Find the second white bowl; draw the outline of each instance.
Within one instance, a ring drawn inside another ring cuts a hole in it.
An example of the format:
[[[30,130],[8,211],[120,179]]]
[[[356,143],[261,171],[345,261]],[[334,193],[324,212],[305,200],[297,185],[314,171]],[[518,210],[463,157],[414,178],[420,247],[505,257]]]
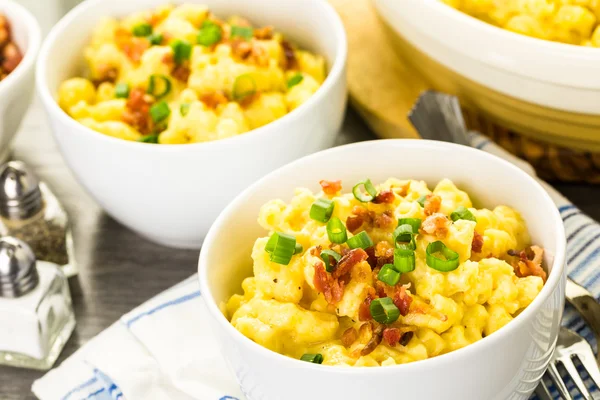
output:
[[[92,29],[103,16],[122,16],[162,4],[165,0],[89,0],[76,7],[55,26],[44,43],[36,70],[38,90],[48,114],[54,136],[67,163],[79,181],[105,210],[117,220],[143,236],[162,244],[185,248],[199,248],[209,227],[223,207],[244,188],[265,174],[282,165],[307,154],[332,146],[343,119],[346,103],[346,37],[341,21],[331,6],[321,0],[262,0],[248,1],[190,0],[186,2],[205,4],[219,16],[241,15],[260,25],[272,25],[299,45],[324,56],[329,67],[328,76],[323,85],[304,105],[278,120],[255,130],[235,137],[212,142],[182,145],[149,145],[116,139],[93,131],[75,121],[58,107],[55,97],[60,82],[80,72],[83,51]]]

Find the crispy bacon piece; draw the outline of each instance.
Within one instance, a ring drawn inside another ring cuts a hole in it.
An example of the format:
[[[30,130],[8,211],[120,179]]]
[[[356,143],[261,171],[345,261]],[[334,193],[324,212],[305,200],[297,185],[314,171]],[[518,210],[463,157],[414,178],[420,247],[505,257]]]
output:
[[[412,301],[412,297],[409,295],[404,286],[401,286],[398,291],[394,294],[393,301],[396,306],[399,310],[402,316],[406,316],[409,312]]]
[[[374,247],[374,255],[376,259],[376,267],[382,267],[384,264],[393,263],[394,248],[389,242],[385,241],[379,241]]]
[[[515,270],[516,275],[520,277],[534,276],[538,276],[542,278],[543,282],[545,283],[547,279],[547,275],[546,271],[542,268],[543,254],[543,249],[538,246],[532,246],[528,249],[534,254],[531,260],[529,258],[526,250],[522,250],[519,254],[519,259],[513,266]]]
[[[433,214],[438,212],[441,206],[441,197],[437,195],[431,193],[426,196],[426,199],[424,203],[424,211],[425,215],[429,216]]]
[[[373,300],[377,297],[374,289],[370,287],[367,296],[364,301],[363,301],[359,307],[359,320],[362,321],[368,321],[372,319],[372,316],[370,312],[370,305],[372,301]]]
[[[187,82],[189,77],[191,73],[189,65],[186,63],[175,66],[171,72],[172,76],[182,82]]]
[[[150,43],[147,39],[139,37],[130,37],[128,41],[124,42],[121,49],[127,56],[130,60],[136,63],[140,61],[143,54],[150,46]]]
[[[348,230],[354,234],[355,233],[361,228],[364,222],[363,217],[359,215],[360,216],[348,216],[346,220],[346,226]]]
[[[275,29],[271,26],[267,26],[263,27],[254,29],[253,33],[254,37],[260,40],[267,40],[272,39],[273,35],[273,30]]]
[[[290,43],[284,40],[281,43],[281,44],[284,54],[286,62],[285,63],[285,68],[288,69],[293,69],[298,68],[298,62],[296,58],[294,49]]]
[[[358,338],[358,333],[356,329],[352,327],[351,327],[344,331],[344,332],[341,337],[342,344],[346,347],[348,347],[352,345]]]
[[[357,264],[368,259],[368,254],[361,248],[351,250],[341,258],[337,265],[337,268],[333,271],[332,276],[335,279],[339,278],[347,273]]]
[[[388,327],[383,330],[383,338],[387,343],[389,346],[393,347],[397,345],[402,337],[400,330],[398,328]]]
[[[371,338],[365,346],[360,352],[361,356],[365,356],[371,353],[381,343],[384,329],[384,326],[378,324],[372,329],[372,333]]]
[[[474,231],[474,238],[473,236],[471,251],[474,253],[481,253],[484,242],[484,240],[483,236],[476,231]]]
[[[342,187],[341,180],[333,181],[321,180],[319,183],[322,188],[323,192],[328,195],[334,195],[342,190]]]
[[[393,203],[395,199],[395,197],[394,193],[390,190],[386,190],[377,194],[373,200],[373,203],[377,204],[381,204],[384,203],[389,204]]]
[[[411,181],[409,181],[403,185],[397,186],[392,187],[392,191],[398,195],[403,197],[407,195],[410,189],[410,187]]]
[[[251,43],[242,39],[235,39],[231,41],[232,54],[235,56],[243,60],[247,59],[250,55],[252,51],[252,47]]]
[[[254,43],[252,46],[250,57],[250,61],[258,66],[263,67],[268,67],[269,61],[269,56],[266,50],[262,47]]]
[[[428,216],[423,222],[421,228],[425,233],[436,236],[437,238],[442,239],[446,237],[448,233],[450,222],[447,217],[443,214],[439,213],[435,213]]]
[[[121,117],[124,122],[132,126],[140,132],[144,134],[148,134],[152,132],[154,125],[150,116],[149,111],[152,104],[152,100],[150,96],[146,95],[145,91],[140,88],[133,88],[131,91],[126,104],[126,108]]]
[[[345,285],[345,281],[334,279],[327,273],[322,262],[318,262],[315,266],[314,286],[318,291],[323,293],[326,300],[329,304],[334,304],[339,302],[343,297]]]
[[[396,220],[393,215],[392,211],[388,210],[380,214],[376,214],[374,218],[374,226],[378,228],[382,228],[383,229],[392,227],[396,224]]]
[[[414,335],[414,331],[410,331],[403,333],[403,334],[399,344],[403,346],[409,345],[408,344],[413,337]]]
[[[219,105],[228,103],[228,99],[223,91],[216,91],[200,96],[200,100],[209,108],[215,109]]]
[[[311,248],[310,253],[311,255],[316,257],[320,257],[320,254],[322,250],[322,246],[321,245],[317,245],[316,247]]]
[[[99,64],[96,69],[97,76],[94,78],[93,82],[96,86],[104,82],[109,82],[113,83],[116,82],[119,72],[117,68],[108,64]]]

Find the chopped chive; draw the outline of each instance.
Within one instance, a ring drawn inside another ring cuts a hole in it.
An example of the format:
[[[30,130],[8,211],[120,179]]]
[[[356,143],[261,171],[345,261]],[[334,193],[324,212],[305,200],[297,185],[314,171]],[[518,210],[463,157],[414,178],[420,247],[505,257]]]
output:
[[[173,57],[176,64],[179,65],[185,61],[190,59],[192,51],[192,47],[190,43],[184,40],[177,39],[171,43],[171,47],[173,51]]]
[[[347,242],[347,230],[345,226],[341,220],[336,217],[332,217],[328,222],[326,228],[329,240],[333,243],[340,244]]]
[[[318,198],[311,206],[310,213],[310,218],[317,221],[325,223],[329,220],[333,212],[335,203],[331,200],[322,198]]]
[[[407,273],[413,271],[415,268],[415,253],[413,250],[396,248],[394,251],[394,266],[395,270],[401,273]]]
[[[265,247],[265,251],[270,254],[270,261],[284,265],[288,265],[293,255],[296,254],[296,250],[303,250],[297,248],[296,238],[293,236],[279,232],[274,232],[271,236]]]
[[[149,36],[152,32],[153,29],[151,24],[147,23],[141,23],[139,24],[134,26],[132,30],[133,35],[137,37],[142,37]]]
[[[252,38],[253,34],[253,28],[251,27],[245,27],[234,25],[232,25],[231,28],[231,34],[230,32],[231,37],[240,37],[246,39],[244,40],[249,40]]]
[[[222,31],[220,26],[211,21],[207,20],[203,22],[203,23],[198,33],[197,38],[197,43],[203,46],[210,46],[215,44],[222,40]]]
[[[419,230],[422,222],[422,220],[417,218],[401,218],[399,219],[398,220],[398,226],[399,226],[407,224],[412,226],[412,232],[417,234]]]
[[[312,363],[318,364],[322,364],[323,360],[323,356],[320,354],[305,354],[301,356],[300,360]]]
[[[146,135],[136,140],[139,142],[148,143],[158,144],[158,135]]]
[[[468,220],[472,221],[477,222],[476,218],[472,213],[470,210],[463,206],[460,206],[454,210],[449,217],[453,220],[451,221],[464,220]]]
[[[391,264],[384,264],[378,274],[377,279],[380,281],[385,283],[390,286],[395,286],[399,282],[400,278],[400,273],[393,268],[395,267]]]
[[[324,261],[325,267],[327,272],[333,272],[334,268],[334,264],[331,262],[331,258],[335,259],[336,264],[340,261],[341,257],[342,256],[338,253],[332,250],[327,249],[322,251],[321,250],[320,256],[323,261]]]
[[[257,90],[257,85],[255,79],[249,74],[244,74],[237,77],[234,82],[232,90],[232,95],[235,100],[240,100],[248,96],[254,95]]]
[[[185,116],[189,113],[190,105],[189,103],[184,103],[180,105],[180,112],[181,116]]]
[[[394,322],[399,318],[400,314],[399,309],[395,305],[390,297],[385,297],[372,300],[370,307],[370,311],[373,318],[376,321],[383,324],[390,324]]]
[[[373,243],[366,231],[361,231],[361,232],[354,236],[348,239],[347,242],[348,246],[352,249],[359,248],[366,249],[373,246]]]
[[[292,87],[297,85],[297,84],[301,83],[304,77],[303,76],[301,73],[298,73],[294,75],[287,81],[287,85],[288,89],[292,88]]]
[[[449,272],[459,267],[459,254],[456,252],[450,249],[441,241],[437,241],[429,244],[426,250],[426,264],[430,267],[441,272]],[[436,256],[436,253],[441,253],[443,258]]]
[[[363,202],[369,202],[373,200],[377,194],[377,192],[375,188],[369,179],[367,179],[358,183],[353,187],[352,192],[354,196],[358,201]],[[363,185],[367,193],[362,192],[360,188]]]
[[[151,45],[160,45],[163,41],[164,37],[162,34],[158,33],[152,33],[152,34],[148,36],[148,41],[149,39]]]
[[[120,83],[115,86],[115,94],[117,98],[127,98],[129,97],[130,89],[128,84],[126,83]]]
[[[417,200],[417,202],[422,206],[420,207],[424,207],[425,202],[427,197],[427,195],[424,195],[420,197]]]
[[[150,75],[147,89],[147,93],[152,95],[156,98],[159,99],[167,95],[171,90],[172,84],[168,77],[163,75],[153,74]],[[163,86],[161,91],[160,86]]]
[[[152,119],[154,123],[158,123],[168,118],[171,112],[169,106],[164,100],[160,102],[155,104],[150,108],[149,112]]]

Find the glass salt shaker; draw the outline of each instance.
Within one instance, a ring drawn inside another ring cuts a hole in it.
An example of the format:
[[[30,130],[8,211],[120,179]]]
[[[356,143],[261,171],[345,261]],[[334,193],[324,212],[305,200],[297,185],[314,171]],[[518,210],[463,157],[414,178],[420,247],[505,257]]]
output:
[[[66,276],[70,277],[77,274],[77,268],[74,257],[73,246],[73,241],[67,214],[54,195],[46,185],[38,179],[34,172],[24,163],[20,161],[10,161],[0,167],[0,220],[1,224],[0,229],[2,236],[13,236],[26,242],[33,250],[38,260],[47,261],[60,265]]]
[[[67,279],[57,264],[36,260],[33,251],[24,241],[11,237],[2,237],[0,241],[0,322],[0,364],[12,366],[45,370],[50,369],[63,349],[75,326],[75,321]]]

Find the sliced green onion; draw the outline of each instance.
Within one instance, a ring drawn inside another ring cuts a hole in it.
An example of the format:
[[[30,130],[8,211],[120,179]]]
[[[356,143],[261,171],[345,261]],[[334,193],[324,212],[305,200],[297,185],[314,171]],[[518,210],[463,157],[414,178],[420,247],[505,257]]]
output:
[[[269,239],[265,247],[265,251],[270,254],[270,261],[280,264],[286,265],[290,262],[292,257],[296,252],[297,248],[296,243],[296,238],[290,235],[279,232],[274,232]]]
[[[157,144],[158,142],[158,135],[146,135],[136,140],[139,142],[148,143],[152,143]]]
[[[253,34],[253,28],[251,27],[245,27],[234,25],[232,25],[231,28],[231,34],[230,32],[231,37],[240,37],[246,39],[244,40],[249,40],[252,38]]]
[[[134,36],[138,37],[142,37],[149,36],[152,32],[153,29],[151,24],[147,23],[141,23],[133,27],[132,32]]]
[[[394,253],[394,266],[395,270],[401,273],[407,273],[413,271],[415,268],[415,252],[412,250],[395,248]]]
[[[339,262],[342,256],[338,253],[332,250],[326,249],[328,250],[325,250],[321,251],[320,256],[323,261],[324,261],[325,267],[327,272],[333,272],[334,268],[333,262],[332,264],[331,261],[330,257],[334,259],[337,262],[335,263]]]
[[[385,283],[390,286],[395,286],[399,282],[400,278],[400,273],[393,268],[395,267],[391,264],[384,264],[378,274],[377,279],[380,281]]]
[[[383,324],[390,324],[394,322],[399,318],[400,314],[399,309],[395,305],[390,297],[381,298],[375,299],[371,302],[370,307],[370,311],[373,318],[376,321]]]
[[[288,89],[293,87],[302,82],[303,78],[303,75],[300,73],[298,73],[294,75],[288,80],[287,85]]]
[[[165,101],[160,102],[155,104],[150,108],[149,112],[152,119],[154,123],[158,123],[168,118],[171,112],[169,107]]]
[[[173,51],[173,57],[176,64],[178,65],[191,58],[192,47],[190,43],[184,40],[176,39],[178,40],[173,41],[170,45]]]
[[[329,240],[333,243],[340,244],[344,243],[348,240],[346,227],[340,219],[336,217],[332,217],[328,222],[326,228]]]
[[[331,200],[322,198],[318,198],[312,205],[310,211],[310,218],[317,221],[325,223],[329,220],[333,212],[334,208],[334,202]]]
[[[156,98],[159,99],[167,95],[171,90],[172,85],[170,80],[166,76],[154,74],[149,77],[149,81],[147,89],[147,93],[152,95]],[[158,87],[162,85],[162,90]]]
[[[296,243],[295,248],[294,254],[299,254],[303,252],[303,247],[300,243]]]
[[[164,36],[162,34],[158,33],[152,33],[152,34],[148,36],[148,40],[149,40],[151,45],[160,45],[163,41],[164,40]]]
[[[237,77],[234,82],[232,91],[232,95],[235,100],[240,100],[248,96],[255,94],[257,90],[257,85],[255,79],[249,74],[244,74]]]
[[[398,226],[404,225],[406,224],[411,225],[412,229],[412,232],[416,234],[419,230],[422,222],[422,220],[417,218],[401,218],[399,219],[398,220]]]
[[[323,356],[320,354],[304,354],[300,359],[300,360],[312,363],[318,364],[322,364],[323,360]]]
[[[452,220],[452,221],[463,220],[468,220],[472,221],[477,222],[476,217],[472,214],[470,210],[463,206],[460,206],[452,212],[450,216]]]
[[[375,188],[369,179],[364,180],[358,183],[353,187],[352,192],[355,198],[361,202],[369,202],[373,200],[377,194],[377,192]],[[363,184],[366,191],[366,193],[362,192],[360,188]]]
[[[211,21],[207,20],[203,22],[203,23],[199,32],[197,36],[197,43],[203,46],[210,46],[219,42],[222,38],[222,32],[220,26]]]
[[[130,89],[128,84],[126,83],[120,83],[115,86],[115,94],[117,98],[128,98],[129,96]]]
[[[189,103],[184,103],[180,105],[180,112],[181,116],[185,116],[189,113],[190,105]]]
[[[361,232],[354,236],[348,239],[347,242],[348,246],[352,249],[359,248],[366,249],[373,246],[373,243],[366,231],[361,231]]]
[[[399,226],[395,229],[393,233],[393,237],[395,242],[410,242],[413,236],[413,227],[408,224],[404,224]]]
[[[425,195],[422,196],[417,199],[417,202],[422,206],[420,207],[424,207],[424,206],[427,196]]]
[[[429,244],[426,250],[426,262],[429,267],[442,272],[448,272],[456,269],[459,265],[459,254],[456,252],[450,249],[441,241],[437,241]],[[440,258],[435,255],[437,253],[441,253],[444,258]]]

